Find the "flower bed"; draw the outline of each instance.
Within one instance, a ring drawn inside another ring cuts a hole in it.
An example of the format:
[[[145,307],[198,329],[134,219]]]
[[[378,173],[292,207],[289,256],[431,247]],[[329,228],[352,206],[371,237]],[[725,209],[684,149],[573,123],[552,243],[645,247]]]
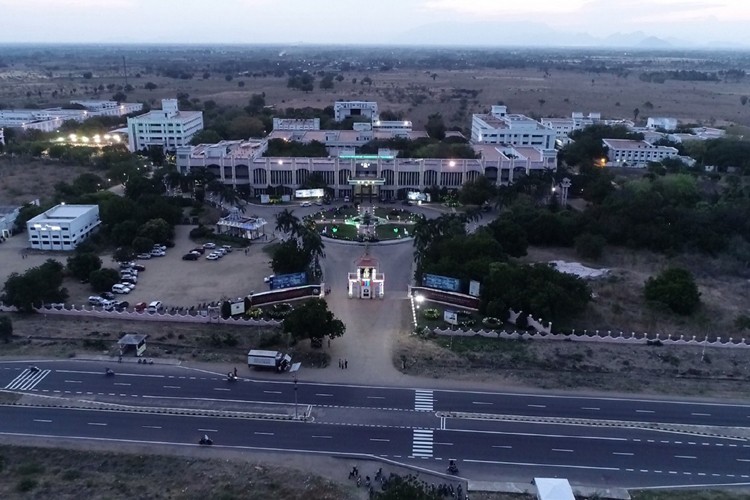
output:
[[[440,318],[440,311],[437,309],[432,308],[428,309],[423,310],[423,317],[426,319],[431,320],[435,320]]]
[[[268,311],[268,317],[275,319],[282,319],[290,313],[292,309],[292,305],[288,303],[279,303],[271,306],[271,307]]]
[[[486,317],[482,320],[482,324],[487,327],[494,329],[499,328],[503,323],[500,319],[493,317]]]

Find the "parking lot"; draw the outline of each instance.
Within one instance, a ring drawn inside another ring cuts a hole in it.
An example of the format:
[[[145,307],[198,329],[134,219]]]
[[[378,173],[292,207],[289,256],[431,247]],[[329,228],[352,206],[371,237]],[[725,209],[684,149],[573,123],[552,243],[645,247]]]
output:
[[[209,251],[195,261],[183,261],[182,256],[198,245],[189,239],[188,235],[193,226],[176,226],[175,231],[175,247],[167,250],[166,256],[136,261],[146,267],[145,271],[139,273],[136,287],[131,293],[116,296],[117,300],[126,300],[131,304],[160,300],[166,308],[196,306],[200,303],[243,297],[254,291],[258,292],[268,290],[268,285],[263,283],[263,277],[271,273],[270,256],[261,250],[266,242],[250,245],[247,256],[241,247],[218,260],[210,261],[205,258]],[[22,273],[28,268],[42,264],[47,258],[53,258],[65,264],[70,254],[49,252],[29,253],[26,258],[22,258],[22,252],[27,246],[26,234],[20,234],[0,245],[0,278],[3,284],[12,271]],[[64,283],[69,292],[68,304],[87,304],[87,298],[94,293],[89,285],[83,284],[72,278],[67,278]],[[118,267],[109,255],[102,255],[103,267]]]

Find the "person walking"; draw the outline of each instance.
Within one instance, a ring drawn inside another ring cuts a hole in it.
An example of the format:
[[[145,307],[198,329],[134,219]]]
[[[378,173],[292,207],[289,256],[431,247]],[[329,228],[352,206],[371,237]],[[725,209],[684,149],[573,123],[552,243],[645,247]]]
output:
[[[344,362],[344,368],[347,369],[348,369],[348,360],[345,359]]]
[[[236,367],[234,367],[234,376],[236,379],[238,371]]]
[[[343,367],[342,361],[340,357],[338,361],[339,365],[339,368],[342,369]]]

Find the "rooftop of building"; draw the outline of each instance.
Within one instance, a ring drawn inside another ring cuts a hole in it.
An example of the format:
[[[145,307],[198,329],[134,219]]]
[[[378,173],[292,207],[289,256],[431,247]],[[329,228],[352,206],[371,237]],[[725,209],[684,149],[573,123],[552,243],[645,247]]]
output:
[[[203,115],[202,111],[177,111],[167,117],[164,110],[152,110],[148,112],[133,118],[129,118],[128,121],[149,122],[162,122],[166,120],[177,121],[188,121]]]
[[[608,147],[619,150],[626,149],[636,150],[639,149],[665,149],[676,150],[675,148],[664,146],[655,146],[644,140],[613,139],[603,139],[603,141]]]
[[[509,129],[516,125],[533,125],[538,129],[546,129],[543,125],[531,118],[524,115],[516,114],[508,114],[503,117],[499,117],[492,114],[476,114],[473,116],[481,120],[488,126],[494,129]]]
[[[28,222],[55,221],[68,221],[73,220],[85,214],[93,209],[98,209],[98,205],[72,205],[60,204],[33,218]]]

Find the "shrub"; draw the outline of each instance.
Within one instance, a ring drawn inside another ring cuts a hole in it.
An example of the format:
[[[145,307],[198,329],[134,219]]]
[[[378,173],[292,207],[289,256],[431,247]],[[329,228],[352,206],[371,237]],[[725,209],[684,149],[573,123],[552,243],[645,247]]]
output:
[[[647,280],[645,284],[644,293],[645,298],[650,302],[662,304],[666,306],[675,313],[682,315],[689,315],[700,305],[700,293],[694,281],[692,274],[687,270],[679,268],[669,268],[656,277],[652,277]]]
[[[254,319],[258,319],[262,318],[263,314],[263,310],[261,308],[255,307],[254,308],[248,309],[245,313],[246,316]]]
[[[580,257],[590,259],[596,260],[600,258],[603,252],[606,241],[604,237],[598,235],[594,235],[586,232],[575,239],[575,248],[576,252]]]
[[[431,308],[429,309],[425,309],[423,312],[423,317],[426,319],[430,320],[434,320],[439,319],[440,315],[440,313],[438,309]]]
[[[493,329],[497,328],[501,326],[503,322],[499,319],[494,317],[485,317],[482,321],[483,325]]]
[[[189,236],[191,239],[210,238],[214,237],[214,233],[213,229],[203,225],[199,225],[198,227],[194,228],[190,231]]]
[[[18,482],[16,486],[16,490],[20,492],[28,492],[35,488],[38,483],[36,479],[30,478],[25,478]]]

